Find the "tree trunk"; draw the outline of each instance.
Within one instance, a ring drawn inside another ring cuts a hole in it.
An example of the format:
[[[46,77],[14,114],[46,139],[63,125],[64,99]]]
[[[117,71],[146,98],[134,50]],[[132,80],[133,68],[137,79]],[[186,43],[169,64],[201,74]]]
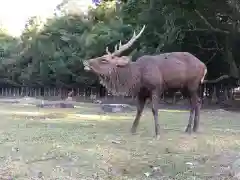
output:
[[[121,1],[120,0],[116,0],[116,2],[115,6],[117,14],[121,11]]]
[[[234,34],[230,34],[232,35],[227,35],[226,38],[225,56],[227,58],[225,58],[229,65],[230,70],[229,68],[230,73],[229,71],[230,76],[235,78],[239,78],[239,71],[235,61],[234,58],[232,50],[232,45],[231,41],[232,43],[231,39],[234,38]]]

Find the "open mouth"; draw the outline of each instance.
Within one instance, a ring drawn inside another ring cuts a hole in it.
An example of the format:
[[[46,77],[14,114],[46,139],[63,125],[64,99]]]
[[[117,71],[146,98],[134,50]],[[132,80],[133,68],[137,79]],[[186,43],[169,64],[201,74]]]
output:
[[[89,71],[92,69],[88,66],[84,66],[84,70]]]
[[[92,69],[90,68],[87,61],[85,61],[83,62],[84,68],[84,70],[89,71]]]

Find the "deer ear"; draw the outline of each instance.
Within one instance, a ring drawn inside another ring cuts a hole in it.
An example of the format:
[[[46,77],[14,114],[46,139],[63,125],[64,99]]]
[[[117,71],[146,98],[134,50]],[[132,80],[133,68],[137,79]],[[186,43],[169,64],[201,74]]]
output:
[[[103,57],[106,61],[111,62],[112,62],[115,57],[111,56],[113,55],[106,54],[108,55],[104,55]]]
[[[125,66],[131,62],[131,57],[125,56],[121,56],[123,57],[119,57],[117,60],[117,66],[121,66],[119,67],[124,66]]]

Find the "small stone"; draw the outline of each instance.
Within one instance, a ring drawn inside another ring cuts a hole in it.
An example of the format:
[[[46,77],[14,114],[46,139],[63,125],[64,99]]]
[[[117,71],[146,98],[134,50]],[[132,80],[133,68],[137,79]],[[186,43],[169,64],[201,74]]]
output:
[[[238,160],[234,161],[233,165],[232,163],[232,168],[233,174],[234,176],[239,177],[240,180],[240,159],[236,159]]]
[[[43,178],[43,173],[42,172],[38,172],[38,178]]]
[[[169,148],[165,148],[165,152],[167,153],[171,153],[170,152]]]
[[[152,170],[153,168],[153,172],[161,172],[162,171],[160,167],[153,167]]]
[[[99,179],[98,173],[97,172],[93,174],[92,177],[95,179]]]
[[[103,102],[100,100],[94,100],[93,103],[97,104],[101,104]]]
[[[160,166],[156,166],[158,167],[152,167],[152,174],[150,175],[157,177],[164,175],[163,174],[162,170]]]
[[[118,141],[112,140],[112,143],[115,144],[120,144],[122,142]]]
[[[104,112],[109,112],[107,113],[112,112],[116,113],[119,112],[129,112],[133,110],[129,105],[125,104],[103,104],[102,103],[101,108]]]
[[[188,168],[193,168],[194,167],[194,163],[190,162],[187,162],[184,164],[188,165]]]
[[[144,173],[145,176],[148,177],[151,175],[149,172]]]
[[[68,102],[69,103],[65,102],[59,102],[61,103],[57,102],[59,103],[51,103],[37,104],[36,106],[40,108],[45,108],[43,107],[47,108],[45,107],[56,108],[74,108],[74,105],[72,103]]]
[[[234,179],[239,180],[240,180],[240,173],[237,173],[234,177]]]
[[[12,151],[18,152],[19,150],[20,149],[16,147],[12,147]]]

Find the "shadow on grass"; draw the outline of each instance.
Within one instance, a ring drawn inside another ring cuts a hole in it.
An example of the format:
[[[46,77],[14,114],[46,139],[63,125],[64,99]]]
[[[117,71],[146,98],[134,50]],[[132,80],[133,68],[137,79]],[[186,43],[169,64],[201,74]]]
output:
[[[146,109],[140,122],[136,135],[131,135],[130,130],[136,112],[126,114],[122,113],[104,115],[97,113],[95,107],[86,107],[87,111],[84,108],[71,110],[38,110],[38,112],[43,113],[46,118],[31,115],[31,119],[23,114],[17,114],[15,108],[15,114],[5,114],[0,122],[0,152],[1,156],[0,171],[12,177],[30,179],[38,176],[43,175],[48,179],[60,178],[65,179],[133,179],[146,179],[145,173],[150,173],[149,178],[158,179],[185,179],[192,178],[207,179],[218,179],[229,176],[229,170],[222,172],[222,167],[228,167],[237,157],[236,153],[239,149],[240,145],[239,121],[240,115],[236,113],[232,113],[223,111],[203,111],[201,116],[200,133],[190,135],[183,133],[188,120],[189,113],[181,111],[160,111],[159,116],[161,127],[161,140],[153,139],[154,131],[153,118],[151,112]],[[56,113],[59,116],[49,116]],[[23,108],[22,111],[30,111]],[[34,112],[34,107],[30,109]]]
[[[219,176],[220,166],[228,166],[230,162],[224,161],[224,151],[234,152],[239,146],[239,134],[225,133],[224,135],[220,132],[206,130],[204,133],[188,135],[180,131],[183,125],[179,124],[178,131],[168,130],[164,128],[164,121],[162,124],[162,138],[158,141],[154,139],[151,135],[153,128],[145,121],[149,119],[143,118],[143,121],[139,128],[137,135],[132,136],[129,131],[130,126],[132,122],[128,120],[118,120],[114,119],[107,121],[88,120],[75,122],[34,122],[28,123],[28,128],[35,129],[39,129],[29,142],[54,142],[59,145],[59,150],[62,154],[61,160],[74,157],[78,159],[78,163],[84,159],[84,170],[83,174],[87,176],[94,172],[98,172],[98,176],[105,178],[109,176],[114,177],[118,176],[121,177],[126,176],[140,179],[144,179],[144,172],[152,172],[152,167],[161,167],[161,172],[152,176],[160,177],[165,176],[171,179],[171,177],[180,178],[214,176],[215,178]],[[237,154],[233,153],[227,157],[226,158],[234,160]],[[171,123],[176,126],[174,122],[168,121],[168,126],[172,128]],[[227,171],[226,173],[220,176],[228,177]],[[223,159],[219,165],[219,156]],[[95,168],[91,167],[95,164],[99,165]],[[79,168],[83,166],[80,162]]]

